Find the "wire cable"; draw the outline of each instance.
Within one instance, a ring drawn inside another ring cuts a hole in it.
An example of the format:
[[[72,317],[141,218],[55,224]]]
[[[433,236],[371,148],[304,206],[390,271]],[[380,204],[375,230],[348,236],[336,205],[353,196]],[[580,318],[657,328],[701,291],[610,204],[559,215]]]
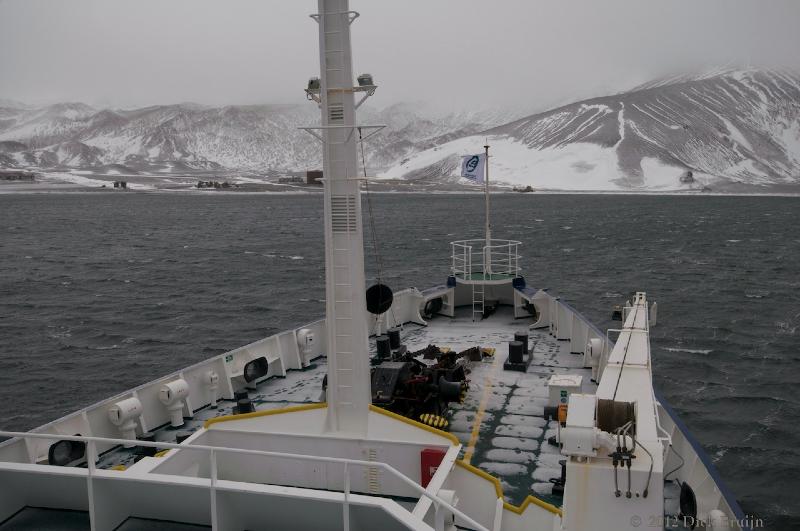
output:
[[[681,463],[675,468],[671,470],[667,473],[664,475],[664,479],[666,482],[667,477],[677,471],[684,466],[685,462],[684,458],[679,454],[677,452],[674,448],[672,444],[671,445],[670,443],[669,448],[681,461]]]
[[[629,331],[628,340],[626,344],[622,362],[620,366],[618,375],[614,391],[612,398],[612,401],[615,401],[621,378],[622,373],[624,368],[628,351],[633,335],[633,333]]]
[[[646,483],[645,487],[643,491],[643,498],[647,498],[650,483],[653,469],[654,463],[653,457],[650,451],[643,445],[638,445],[646,452],[650,459],[650,465]],[[635,443],[635,437],[634,440]]]
[[[365,153],[362,132],[362,128],[358,126],[359,141],[361,152],[362,166],[365,185],[365,189],[367,201],[370,229],[373,246],[373,252],[376,263],[377,271],[377,282],[382,284],[382,262],[377,243],[377,238],[373,211],[372,207],[371,196],[369,188],[369,181],[367,177],[367,173],[365,159]]]
[[[360,146],[362,167],[365,186],[366,199],[368,210],[369,223],[372,242],[373,253],[377,269],[376,283],[382,284],[383,272],[383,267],[382,258],[378,246],[377,232],[375,226],[375,217],[373,211],[369,186],[369,181],[367,175],[364,144],[362,132],[362,128],[358,127],[359,142]],[[397,320],[392,307],[388,311],[390,311],[396,324]],[[378,325],[378,321],[381,316],[376,316],[376,325]]]

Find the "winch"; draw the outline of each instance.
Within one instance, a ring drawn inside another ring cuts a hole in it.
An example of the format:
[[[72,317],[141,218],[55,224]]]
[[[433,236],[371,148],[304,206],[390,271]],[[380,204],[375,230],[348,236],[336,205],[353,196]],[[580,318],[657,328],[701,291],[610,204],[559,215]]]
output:
[[[434,345],[430,345],[424,349],[414,352],[406,352],[390,361],[382,361],[372,368],[371,385],[373,404],[410,418],[443,428],[446,424],[438,420],[446,414],[448,403],[455,401],[460,401],[468,389],[467,370],[468,359],[460,353],[440,349]],[[429,423],[423,419],[433,419]]]

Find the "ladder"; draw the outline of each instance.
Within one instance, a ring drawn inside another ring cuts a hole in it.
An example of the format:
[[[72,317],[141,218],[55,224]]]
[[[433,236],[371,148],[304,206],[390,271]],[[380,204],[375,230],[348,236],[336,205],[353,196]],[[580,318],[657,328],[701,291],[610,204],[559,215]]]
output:
[[[485,284],[481,282],[482,283],[472,283],[472,306],[473,322],[478,321],[483,319],[485,300]],[[480,316],[476,319],[476,315]]]
[[[349,263],[346,258],[351,252],[349,244],[345,248],[333,248],[333,263],[342,265],[334,265],[334,288],[335,322],[334,350],[336,357],[336,374],[335,385],[337,390],[335,406],[353,407],[354,367],[354,361],[352,326],[353,322],[352,286],[350,282],[351,270]],[[345,238],[349,243],[350,235],[346,233]]]

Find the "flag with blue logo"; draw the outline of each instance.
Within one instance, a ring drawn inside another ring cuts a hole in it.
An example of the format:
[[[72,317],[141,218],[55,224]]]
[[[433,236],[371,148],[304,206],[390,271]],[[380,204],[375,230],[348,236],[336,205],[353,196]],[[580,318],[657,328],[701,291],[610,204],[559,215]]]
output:
[[[485,160],[486,155],[483,152],[482,154],[470,155],[463,157],[461,171],[461,176],[480,183],[484,182]]]

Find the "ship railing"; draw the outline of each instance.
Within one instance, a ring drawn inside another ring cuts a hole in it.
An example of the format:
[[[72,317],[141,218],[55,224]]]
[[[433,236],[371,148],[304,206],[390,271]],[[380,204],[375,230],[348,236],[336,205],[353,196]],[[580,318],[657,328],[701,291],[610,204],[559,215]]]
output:
[[[519,248],[521,242],[512,240],[490,239],[488,245],[486,239],[470,239],[451,242],[451,274],[456,277],[467,280],[510,278],[518,276],[521,270],[519,263],[520,259]]]
[[[350,472],[353,467],[368,468],[380,468],[395,477],[422,496],[429,498],[434,507],[435,519],[437,531],[441,531],[438,527],[438,522],[444,522],[445,518],[439,518],[440,511],[445,510],[457,517],[476,530],[485,531],[489,530],[439,496],[430,492],[413,480],[387,463],[376,461],[368,461],[344,458],[319,456],[206,445],[184,444],[87,436],[23,432],[0,431],[0,437],[27,439],[46,439],[60,441],[64,440],[86,443],[86,449],[89,507],[94,507],[92,481],[97,469],[96,462],[98,458],[96,447],[97,443],[111,445],[129,445],[135,442],[136,446],[164,449],[188,450],[208,452],[210,468],[209,488],[211,492],[211,518],[214,523],[217,519],[216,496],[213,495],[218,482],[217,453],[241,454],[313,462],[338,463],[343,466],[343,525],[345,531],[350,530]],[[412,522],[403,522],[410,529],[414,529]]]

